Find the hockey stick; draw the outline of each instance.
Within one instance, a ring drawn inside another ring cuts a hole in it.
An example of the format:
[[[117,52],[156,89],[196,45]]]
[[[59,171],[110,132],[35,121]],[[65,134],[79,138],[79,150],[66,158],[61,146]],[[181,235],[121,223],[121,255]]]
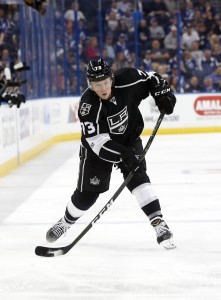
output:
[[[66,246],[53,248],[54,247],[37,246],[35,250],[35,254],[39,256],[50,257],[58,256],[66,254],[93,226],[109,208],[117,198],[131,179],[136,171],[137,170],[134,170],[130,172],[128,176],[117,190],[112,197],[95,217],[87,226],[77,237],[74,241],[67,245]],[[149,138],[142,155],[139,160],[143,160],[146,154],[150,147],[164,117],[165,112],[161,112],[161,113],[158,119],[150,137]]]

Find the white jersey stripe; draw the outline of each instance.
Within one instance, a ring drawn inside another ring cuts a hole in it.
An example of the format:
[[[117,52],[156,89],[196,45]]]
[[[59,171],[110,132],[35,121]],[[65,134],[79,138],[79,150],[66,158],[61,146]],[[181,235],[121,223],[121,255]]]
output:
[[[85,159],[84,157],[81,173],[82,171],[81,178],[81,187],[80,191],[82,192],[83,190],[83,186],[84,172],[85,165],[87,157],[87,149],[85,148],[83,146],[83,149],[85,149]]]
[[[97,115],[96,119],[97,129],[97,133],[99,136],[100,131],[99,126],[99,117],[102,106],[102,103],[100,99],[100,104]]]
[[[149,77],[146,77],[148,78],[138,80],[138,81],[125,85],[119,86],[115,86],[115,88],[123,88],[138,84],[140,82],[149,80]]]
[[[121,153],[110,149],[104,146],[101,147],[106,150],[115,154],[120,155]]]

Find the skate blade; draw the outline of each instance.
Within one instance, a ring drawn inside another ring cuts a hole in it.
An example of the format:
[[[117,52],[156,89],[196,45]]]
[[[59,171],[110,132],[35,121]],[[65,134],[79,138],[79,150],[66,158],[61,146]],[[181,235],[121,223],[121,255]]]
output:
[[[168,239],[163,241],[159,244],[162,246],[166,249],[168,250],[176,248],[176,246],[173,241],[173,239]]]

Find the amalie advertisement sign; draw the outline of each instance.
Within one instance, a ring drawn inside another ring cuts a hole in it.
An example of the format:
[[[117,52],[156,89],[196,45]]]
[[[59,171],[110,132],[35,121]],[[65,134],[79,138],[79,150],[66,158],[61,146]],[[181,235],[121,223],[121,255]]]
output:
[[[194,103],[194,108],[197,114],[200,115],[207,115],[205,116],[214,115],[221,115],[221,95],[209,95],[205,96],[201,96],[196,99]]]

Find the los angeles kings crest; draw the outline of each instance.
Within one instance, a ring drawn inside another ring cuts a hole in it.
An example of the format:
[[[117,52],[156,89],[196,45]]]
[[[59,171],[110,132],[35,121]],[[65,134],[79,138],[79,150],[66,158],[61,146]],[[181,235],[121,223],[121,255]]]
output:
[[[125,106],[121,111],[114,115],[107,117],[108,124],[110,132],[113,134],[123,134],[127,128],[128,124],[128,115],[127,106]]]

